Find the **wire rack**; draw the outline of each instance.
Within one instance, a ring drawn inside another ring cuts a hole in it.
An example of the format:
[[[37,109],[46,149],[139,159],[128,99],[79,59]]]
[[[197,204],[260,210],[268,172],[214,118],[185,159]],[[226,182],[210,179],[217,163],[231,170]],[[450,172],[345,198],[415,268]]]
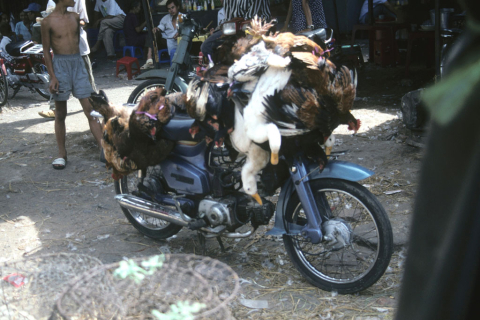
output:
[[[96,258],[88,255],[61,253],[57,254],[43,255],[6,263],[0,264],[0,319],[47,319],[51,314],[54,309],[55,301],[61,296],[66,284],[80,274],[95,267],[102,265],[101,261]]]
[[[169,312],[180,302],[184,305],[200,304],[201,308],[188,319],[234,319],[227,305],[238,292],[240,287],[237,274],[229,267],[220,261],[201,256],[173,254],[161,256],[162,266],[142,279],[120,278],[114,275],[122,263],[117,263],[95,267],[72,282],[57,301],[56,310],[52,318],[58,319],[181,319],[168,317]],[[130,260],[138,265],[142,264],[146,258]],[[151,312],[156,312],[166,316],[162,318],[155,317]]]

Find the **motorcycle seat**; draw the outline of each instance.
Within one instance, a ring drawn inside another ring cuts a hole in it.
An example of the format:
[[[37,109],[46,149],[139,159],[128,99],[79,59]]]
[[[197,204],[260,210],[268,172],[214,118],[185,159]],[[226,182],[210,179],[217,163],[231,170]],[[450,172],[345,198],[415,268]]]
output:
[[[6,48],[7,53],[13,57],[18,57],[22,55],[21,52],[22,49],[28,46],[30,46],[34,45],[34,42],[27,40],[29,41],[22,41],[14,43],[10,43],[6,46],[5,50]]]
[[[162,137],[169,140],[176,141],[199,141],[204,138],[204,134],[201,132],[194,137],[196,138],[192,138],[189,130],[191,126],[195,120],[185,113],[178,113],[178,111],[166,125],[162,127]]]

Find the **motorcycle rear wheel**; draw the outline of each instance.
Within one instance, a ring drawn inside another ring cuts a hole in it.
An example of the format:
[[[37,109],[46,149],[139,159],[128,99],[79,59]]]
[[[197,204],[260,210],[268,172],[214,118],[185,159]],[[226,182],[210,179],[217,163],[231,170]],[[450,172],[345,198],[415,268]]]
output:
[[[393,250],[393,238],[391,226],[387,214],[378,200],[365,188],[357,183],[338,179],[321,179],[310,182],[323,222],[333,219],[349,225],[350,241],[346,246],[329,246],[325,240],[318,244],[312,244],[299,234],[294,236],[284,235],[283,239],[286,250],[298,271],[312,284],[326,291],[335,291],[342,294],[349,294],[359,292],[366,289],[372,285],[383,275],[389,264]],[[296,192],[290,199],[287,208],[285,218],[286,222],[292,222],[301,225],[306,225],[307,219]]]
[[[138,103],[145,94],[147,91],[154,90],[159,87],[164,87],[166,82],[166,78],[156,78],[154,79],[150,79],[143,82],[136,87],[129,97],[127,102],[135,104]],[[179,87],[175,84],[174,83],[172,91],[175,92],[179,92],[181,91]]]
[[[8,99],[8,84],[5,72],[3,70],[2,66],[0,66],[0,107],[5,105],[7,103]]]
[[[178,233],[183,227],[147,215],[145,214],[128,209],[122,208],[122,210],[129,222],[141,233],[148,237],[155,239],[166,239]],[[130,194],[137,189],[137,185],[141,177],[141,171],[137,171],[127,176],[123,176],[121,179],[114,182],[115,190],[117,194]],[[158,171],[153,167],[148,167],[146,174],[147,179],[151,175],[155,175]]]

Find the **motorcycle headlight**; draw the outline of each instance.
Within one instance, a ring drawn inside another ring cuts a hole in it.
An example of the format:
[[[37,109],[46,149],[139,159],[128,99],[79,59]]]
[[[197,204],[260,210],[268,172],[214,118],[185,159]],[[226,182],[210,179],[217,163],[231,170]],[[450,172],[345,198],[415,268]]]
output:
[[[223,24],[223,34],[226,35],[232,35],[236,34],[236,24],[233,22],[229,23],[227,23]]]

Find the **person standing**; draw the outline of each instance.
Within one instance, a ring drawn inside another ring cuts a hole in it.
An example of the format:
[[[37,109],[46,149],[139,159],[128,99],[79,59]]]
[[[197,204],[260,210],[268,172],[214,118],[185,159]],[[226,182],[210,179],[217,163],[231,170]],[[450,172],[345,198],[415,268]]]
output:
[[[94,10],[96,13],[96,19],[95,26],[99,26],[98,40],[92,48],[91,52],[93,53],[99,50],[102,43],[103,43],[107,52],[107,58],[113,61],[116,57],[113,41],[115,31],[123,29],[125,14],[123,10],[119,7],[115,0],[96,0],[96,4]]]
[[[95,81],[93,74],[91,62],[89,57],[90,49],[87,38],[87,34],[84,29],[89,20],[85,4],[85,0],[75,0],[75,5],[72,7],[68,7],[67,11],[71,12],[75,12],[79,14],[80,20],[80,40],[79,47],[80,53],[85,63],[85,65],[88,75],[90,83],[94,92],[97,92]],[[37,113],[44,118],[55,118],[55,105],[51,105],[50,109],[47,111],[41,111]],[[56,7],[54,0],[49,0],[47,7],[51,6]]]
[[[327,27],[325,15],[322,0],[291,0],[285,24],[281,31],[283,32],[287,31],[288,25],[292,21],[291,28],[294,34],[305,30],[310,30]]]
[[[167,47],[170,55],[171,51],[177,48],[177,40],[178,36],[177,23],[177,19],[179,12],[180,6],[178,0],[168,0],[166,5],[169,14],[164,16],[157,27],[153,29],[154,33],[159,31],[162,33],[162,37],[167,40]]]
[[[92,88],[89,82],[88,74],[85,67],[85,63],[80,54],[79,44],[80,28],[80,18],[77,13],[67,11],[67,7],[72,7],[76,4],[74,0],[53,0],[56,4],[54,11],[41,21],[41,28],[43,47],[44,52],[50,52],[50,47],[53,51],[54,55],[53,60],[50,54],[44,55],[45,62],[50,78],[49,90],[53,95],[56,107],[55,128],[55,134],[59,151],[57,158],[52,163],[53,168],[59,170],[65,168],[67,159],[67,152],[65,146],[66,130],[65,121],[67,113],[67,101],[71,93],[80,101],[84,112],[89,122],[90,129],[96,140],[99,147],[101,146],[102,130],[101,126],[90,114],[92,107],[88,99],[92,92]]]

